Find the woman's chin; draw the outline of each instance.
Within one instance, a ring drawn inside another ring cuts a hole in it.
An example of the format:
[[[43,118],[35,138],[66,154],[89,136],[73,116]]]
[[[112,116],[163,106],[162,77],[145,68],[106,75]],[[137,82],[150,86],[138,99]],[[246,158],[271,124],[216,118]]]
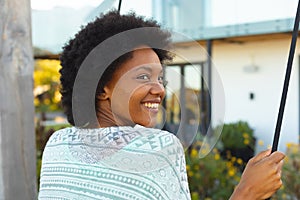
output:
[[[150,128],[154,128],[157,124],[157,119],[155,118],[156,119],[151,119],[151,121],[146,127]]]
[[[157,123],[157,119],[155,118],[149,118],[151,119],[140,121],[142,120],[136,121],[136,124],[149,128],[153,128],[155,127]]]

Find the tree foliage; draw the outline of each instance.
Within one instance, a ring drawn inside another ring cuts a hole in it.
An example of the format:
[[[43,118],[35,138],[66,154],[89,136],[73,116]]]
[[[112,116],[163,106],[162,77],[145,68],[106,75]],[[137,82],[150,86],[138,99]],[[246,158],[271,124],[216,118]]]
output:
[[[35,97],[34,102],[36,109],[36,111],[41,112],[43,112],[56,111],[61,109],[60,101],[61,97],[59,90],[59,69],[61,68],[60,61],[56,60],[40,59],[42,60],[36,60],[35,62],[34,73],[34,95]]]

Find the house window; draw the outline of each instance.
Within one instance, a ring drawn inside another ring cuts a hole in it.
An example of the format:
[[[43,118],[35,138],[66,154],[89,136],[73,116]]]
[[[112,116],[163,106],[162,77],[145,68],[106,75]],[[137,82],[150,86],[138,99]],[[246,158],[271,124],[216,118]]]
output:
[[[167,130],[177,135],[180,131],[187,132],[191,132],[191,131],[205,134],[209,122],[207,112],[208,111],[209,93],[207,89],[207,86],[202,76],[204,73],[205,62],[200,63],[196,63],[192,64],[188,63],[178,64],[169,65],[165,67],[165,77],[168,82],[166,89],[166,96],[163,103],[165,110],[163,114],[162,121],[164,125],[163,129]],[[192,140],[195,134],[189,135],[182,133],[182,138],[188,142]]]

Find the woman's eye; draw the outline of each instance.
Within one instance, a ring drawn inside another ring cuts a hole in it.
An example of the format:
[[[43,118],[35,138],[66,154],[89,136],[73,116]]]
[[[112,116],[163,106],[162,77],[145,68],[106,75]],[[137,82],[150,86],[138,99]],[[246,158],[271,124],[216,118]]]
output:
[[[161,76],[158,78],[159,83],[163,85],[165,87],[168,83],[168,81],[163,78],[165,77]]]
[[[164,82],[164,78],[165,77],[162,76],[158,77],[158,79],[159,83],[163,84]]]
[[[137,77],[137,79],[144,80],[150,80],[150,77],[147,75],[141,75]]]

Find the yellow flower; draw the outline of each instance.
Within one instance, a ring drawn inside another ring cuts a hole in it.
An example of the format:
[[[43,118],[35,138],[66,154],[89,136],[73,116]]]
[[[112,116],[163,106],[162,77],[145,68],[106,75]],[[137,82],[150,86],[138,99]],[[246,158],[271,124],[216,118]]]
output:
[[[295,145],[292,147],[292,153],[294,154],[298,153],[300,149]]]
[[[61,93],[59,91],[55,91],[53,100],[54,100],[55,103],[57,103],[61,101],[61,97],[62,97]]]
[[[188,165],[186,165],[186,170],[189,171],[190,170],[190,166]]]
[[[238,158],[237,161],[237,163],[241,165],[242,163],[243,165],[243,160],[240,158]]]
[[[234,168],[230,168],[228,172],[228,175],[232,177],[232,176],[236,175],[234,174],[236,173]]]
[[[214,160],[219,160],[220,158],[220,154],[216,153],[218,154],[215,154],[214,158],[216,159]]]
[[[258,143],[261,147],[262,146],[264,145],[264,141],[263,140],[259,140]]]
[[[292,143],[287,143],[286,146],[288,149],[292,146]]]
[[[194,174],[192,171],[188,171],[188,174],[191,178]]]
[[[209,153],[209,149],[205,148],[201,148],[200,151],[200,155],[207,155]]]
[[[48,105],[51,103],[49,99],[45,99],[44,102],[47,106]]]
[[[243,133],[243,137],[247,139],[249,138],[249,134],[247,133]]]
[[[297,145],[299,144],[291,143],[287,143],[286,146],[287,146],[287,150],[289,153],[296,154],[299,152],[300,148],[300,146]]]
[[[191,157],[195,157],[194,158],[198,156],[198,153],[196,149],[192,149],[191,151],[191,155],[190,153]]]
[[[233,162],[237,161],[236,160],[236,157],[232,157],[231,160]]]
[[[245,139],[244,142],[245,145],[248,145],[250,143],[249,139]]]
[[[226,162],[227,169],[228,168],[230,168],[234,165],[230,162]]]
[[[39,100],[36,98],[34,98],[34,104],[35,106],[39,105]]]

